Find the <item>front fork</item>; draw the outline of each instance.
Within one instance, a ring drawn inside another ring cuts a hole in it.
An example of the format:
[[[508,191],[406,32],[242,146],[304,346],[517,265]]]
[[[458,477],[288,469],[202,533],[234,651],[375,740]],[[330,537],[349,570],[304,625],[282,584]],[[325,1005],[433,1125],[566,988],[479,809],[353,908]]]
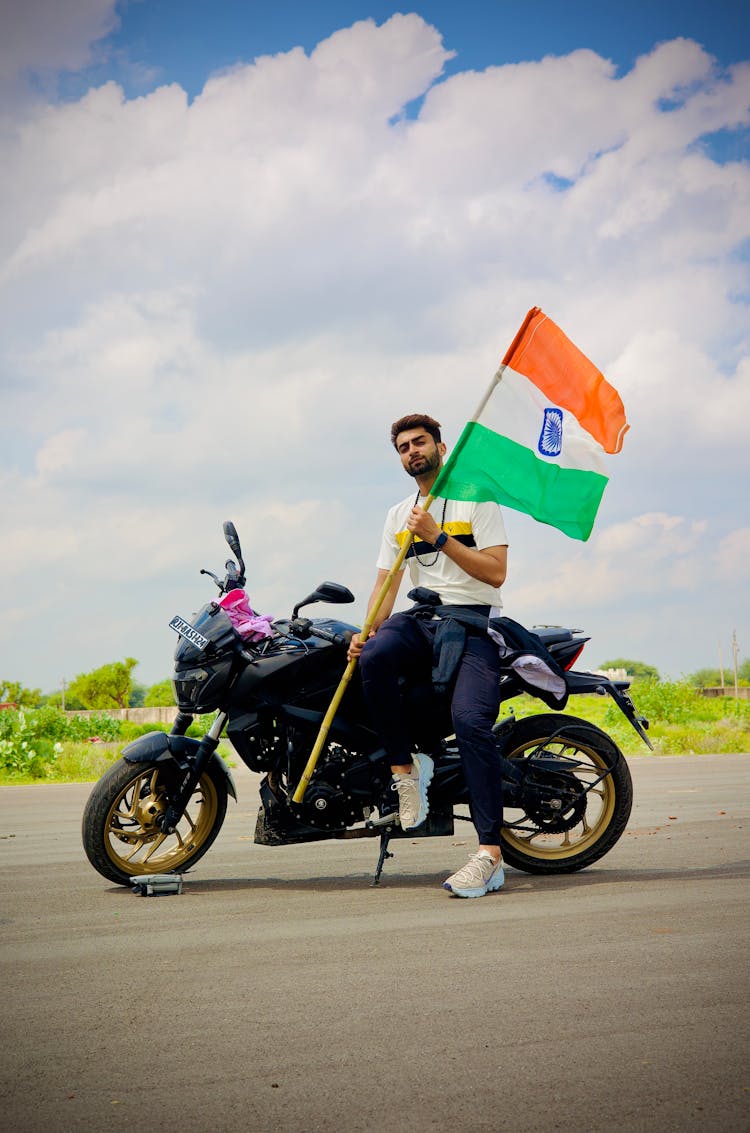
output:
[[[184,813],[188,803],[204,771],[218,747],[227,719],[227,713],[219,712],[198,746],[195,757],[191,762],[177,791],[169,805],[157,821],[164,834],[173,834]],[[184,735],[192,720],[190,714],[178,713],[171,734]]]

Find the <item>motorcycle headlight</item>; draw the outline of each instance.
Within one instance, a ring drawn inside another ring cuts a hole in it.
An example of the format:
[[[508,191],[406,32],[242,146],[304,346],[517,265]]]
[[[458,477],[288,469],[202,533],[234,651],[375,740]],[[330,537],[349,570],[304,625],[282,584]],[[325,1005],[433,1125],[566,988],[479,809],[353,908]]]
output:
[[[228,685],[232,668],[232,657],[212,661],[211,665],[176,671],[171,679],[176,703],[181,711],[196,713],[203,713],[215,710],[218,706],[222,694]]]

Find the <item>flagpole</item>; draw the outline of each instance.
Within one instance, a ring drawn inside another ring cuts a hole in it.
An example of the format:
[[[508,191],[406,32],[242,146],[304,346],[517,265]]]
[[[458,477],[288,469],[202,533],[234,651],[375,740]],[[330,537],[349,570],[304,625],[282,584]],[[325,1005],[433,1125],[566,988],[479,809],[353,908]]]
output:
[[[309,758],[292,797],[292,802],[301,803],[327,738],[332,723],[357,665],[357,656],[348,663],[328,708]],[[409,537],[405,539],[394,564],[382,585],[360,631],[360,638],[362,642],[367,640],[376,617],[389,592],[394,579],[401,569],[409,549],[414,539],[414,534],[410,533]],[[422,505],[423,510],[427,511],[435,496],[429,494]]]
[[[450,474],[465,444],[470,432],[469,426],[478,422],[483,411],[497,386],[502,380],[508,364],[507,359],[504,359],[491,381],[473,415],[464,427],[458,441],[452,450],[446,462],[443,466],[433,486],[433,491],[436,496],[441,496],[441,484]]]
[[[473,416],[470,420],[475,423],[478,421],[495,388],[502,380],[508,363],[503,362],[498,369],[491,381]]]

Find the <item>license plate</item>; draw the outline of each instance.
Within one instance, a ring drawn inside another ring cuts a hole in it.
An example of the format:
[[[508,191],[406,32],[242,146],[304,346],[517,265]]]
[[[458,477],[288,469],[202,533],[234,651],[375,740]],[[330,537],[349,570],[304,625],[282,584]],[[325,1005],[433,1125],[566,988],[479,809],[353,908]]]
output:
[[[205,649],[210,640],[179,616],[176,616],[170,621],[169,626],[199,650]]]

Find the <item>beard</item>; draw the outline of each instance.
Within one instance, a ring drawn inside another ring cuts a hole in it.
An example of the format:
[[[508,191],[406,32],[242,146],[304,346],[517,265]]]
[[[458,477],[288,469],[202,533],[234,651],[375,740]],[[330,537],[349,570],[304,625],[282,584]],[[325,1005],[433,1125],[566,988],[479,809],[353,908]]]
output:
[[[406,469],[407,473],[413,478],[425,476],[439,469],[441,464],[441,457],[436,445],[432,453],[424,453],[417,457],[413,458]]]

